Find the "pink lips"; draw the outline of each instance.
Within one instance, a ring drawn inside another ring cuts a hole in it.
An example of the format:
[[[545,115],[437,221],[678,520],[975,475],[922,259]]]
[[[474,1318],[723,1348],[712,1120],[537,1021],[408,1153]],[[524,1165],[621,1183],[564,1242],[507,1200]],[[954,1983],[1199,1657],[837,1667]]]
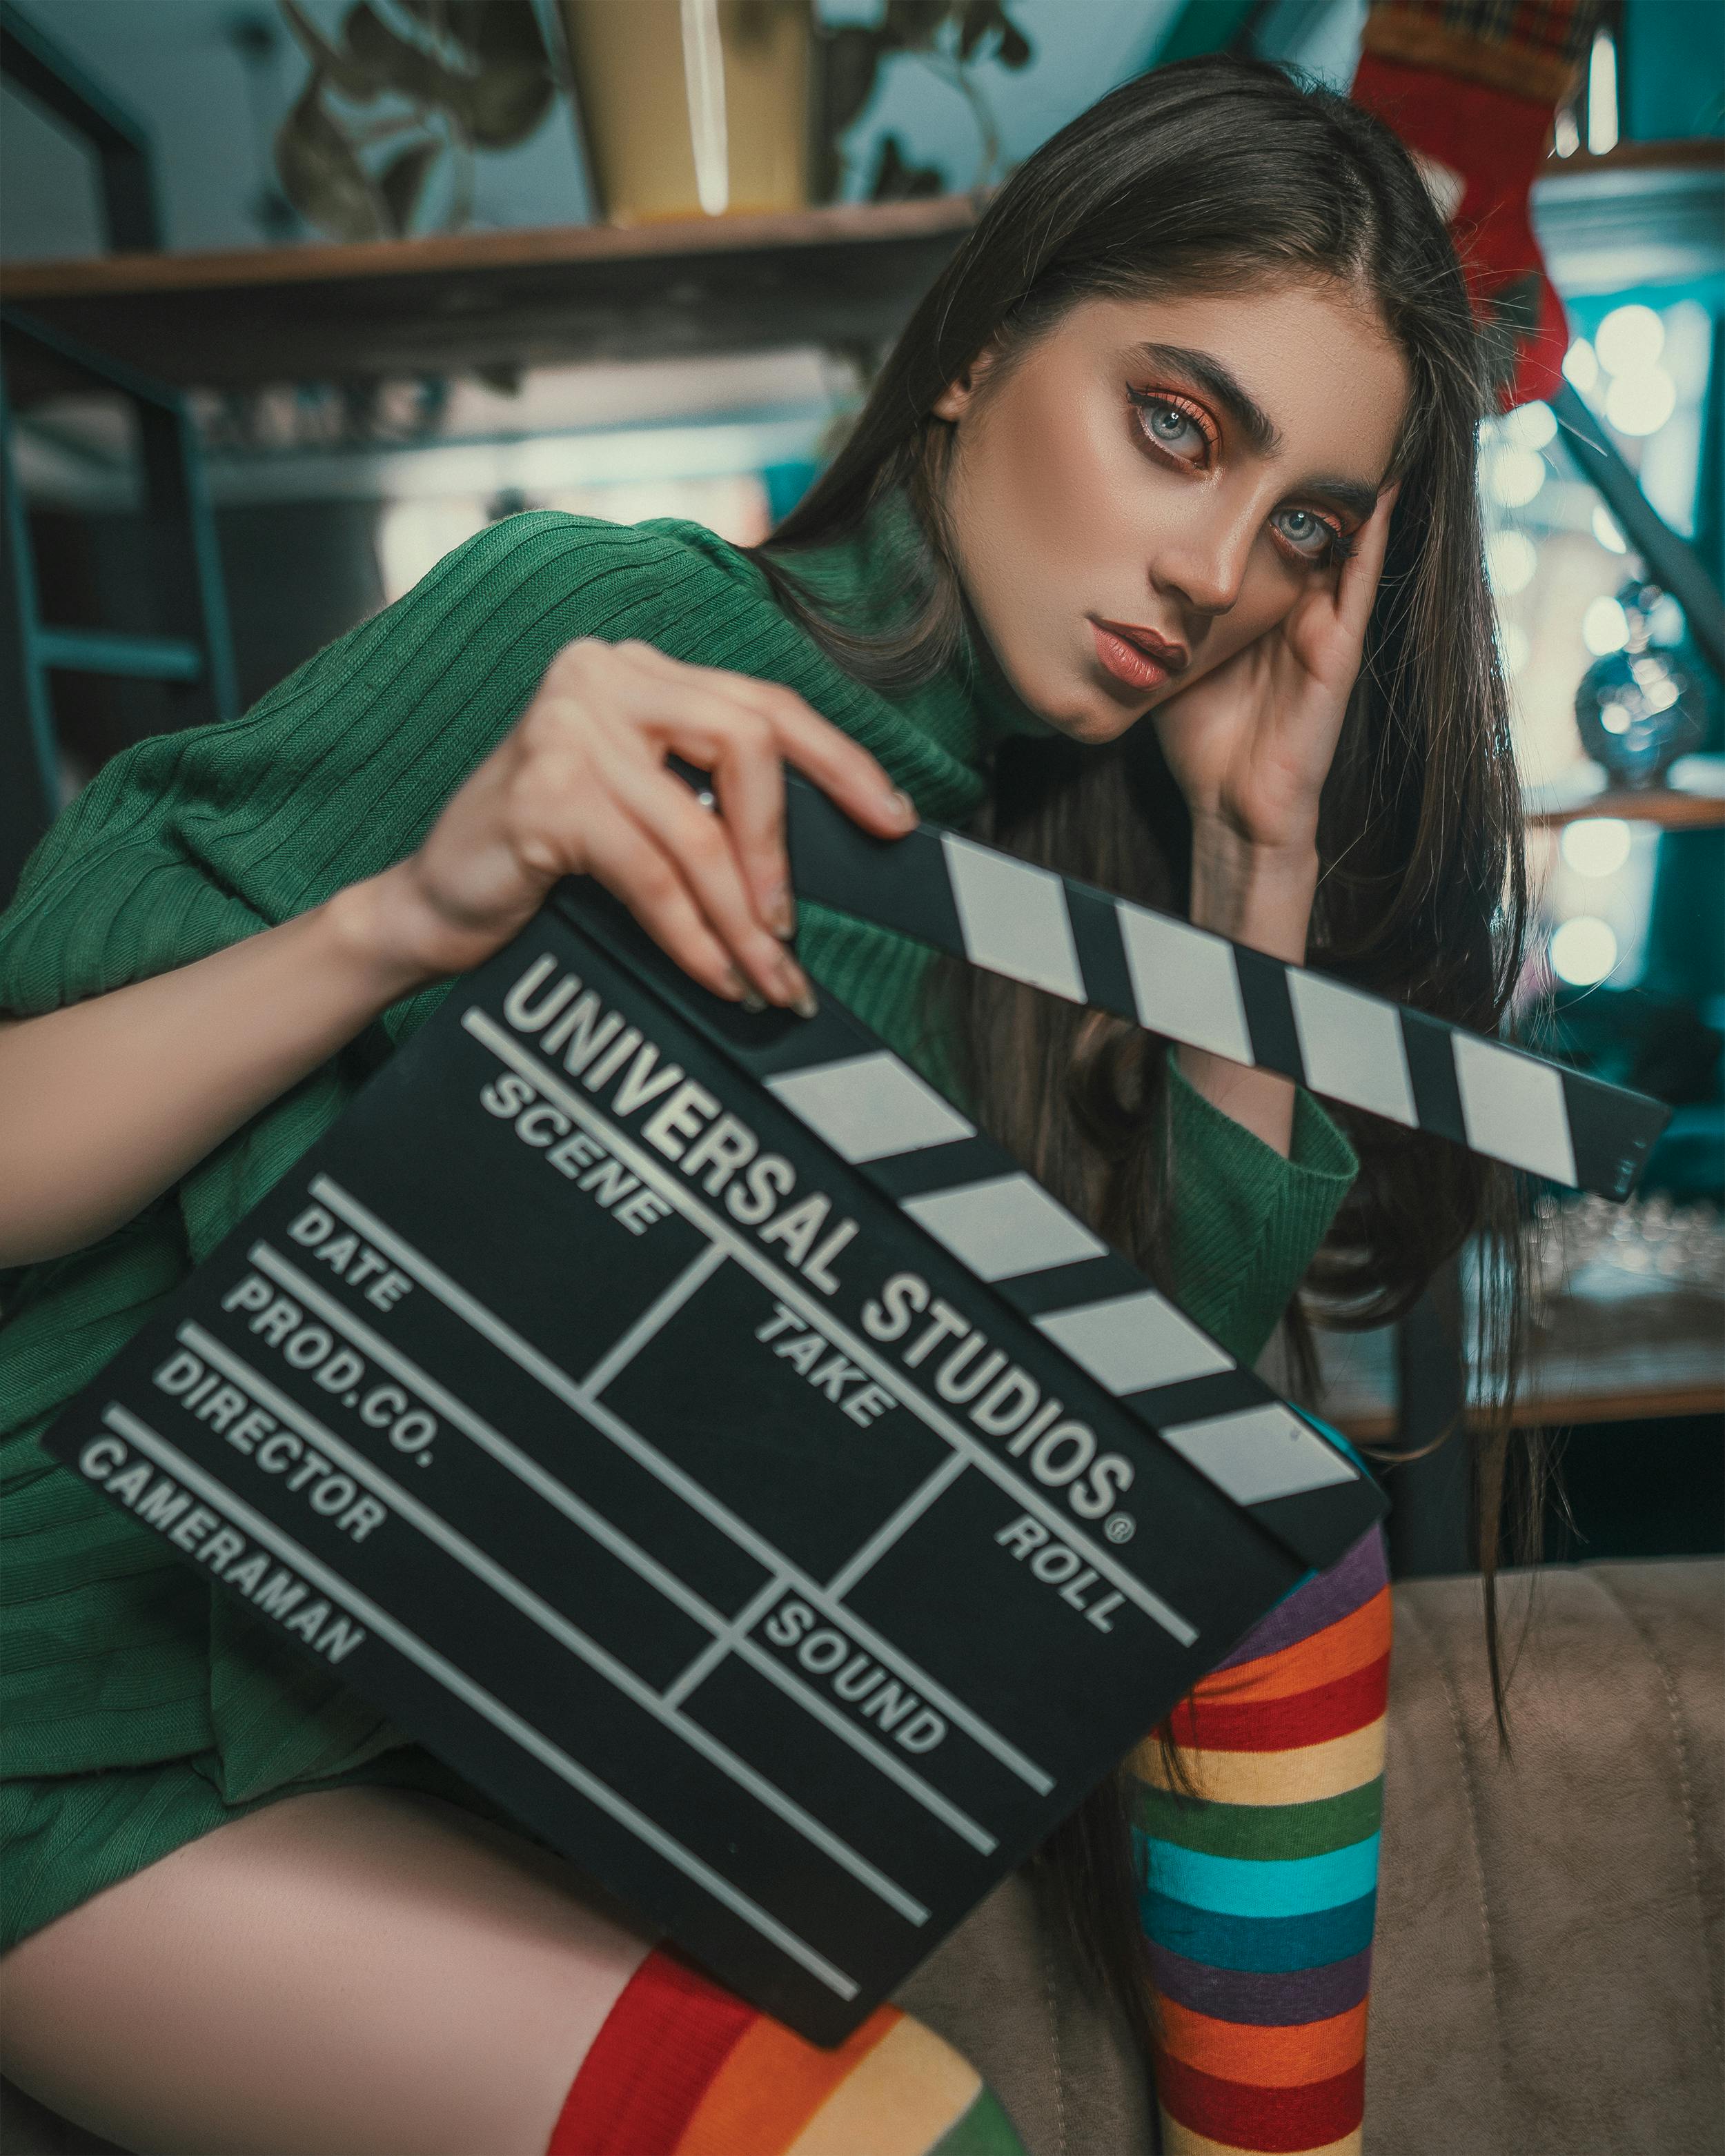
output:
[[[1098,659],[1107,671],[1126,685],[1140,691],[1158,687],[1183,669],[1189,660],[1185,649],[1142,628],[1091,620],[1092,632]]]

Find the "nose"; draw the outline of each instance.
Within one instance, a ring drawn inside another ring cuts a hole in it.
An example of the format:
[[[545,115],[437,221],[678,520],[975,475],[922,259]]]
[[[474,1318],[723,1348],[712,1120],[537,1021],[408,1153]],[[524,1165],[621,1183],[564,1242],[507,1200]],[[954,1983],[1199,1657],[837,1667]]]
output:
[[[1238,598],[1245,578],[1258,521],[1255,505],[1229,504],[1218,496],[1205,503],[1192,505],[1189,513],[1159,533],[1149,561],[1150,581],[1158,589],[1176,598],[1191,611],[1208,618],[1226,613]]]

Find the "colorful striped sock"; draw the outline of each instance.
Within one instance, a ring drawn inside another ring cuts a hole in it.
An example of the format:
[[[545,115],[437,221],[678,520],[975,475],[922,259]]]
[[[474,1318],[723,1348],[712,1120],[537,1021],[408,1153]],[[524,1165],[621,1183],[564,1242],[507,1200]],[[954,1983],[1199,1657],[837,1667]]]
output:
[[[1383,1534],[1375,1530],[1339,1563],[1290,1594],[1174,1713],[1168,1726],[1195,1798],[1171,1785],[1157,1739],[1147,1740],[1134,1756],[1146,1886],[1142,1903],[1158,2023],[1157,2078],[1167,2156],[1237,2156],[1237,2151],[1346,2156],[1361,2148],[1367,2004],[1375,1902],[1391,1606]]]
[[[889,2006],[879,2010],[840,2047],[823,2051],[719,1988],[670,1953],[655,1948],[624,1988],[578,2072],[552,2135],[546,2156],[1024,2156],[1023,2145],[996,2100],[966,2061],[919,2022]]]

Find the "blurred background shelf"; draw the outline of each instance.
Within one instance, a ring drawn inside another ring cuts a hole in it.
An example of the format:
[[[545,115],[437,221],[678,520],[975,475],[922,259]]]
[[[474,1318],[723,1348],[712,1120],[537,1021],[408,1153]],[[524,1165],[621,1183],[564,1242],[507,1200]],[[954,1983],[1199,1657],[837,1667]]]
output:
[[[1725,825],[1725,755],[1697,756],[1680,759],[1666,785],[1637,789],[1612,789],[1597,767],[1581,766],[1555,783],[1528,788],[1523,798],[1528,824],[1534,829],[1557,829],[1585,818],[1610,818],[1673,830]]]
[[[878,349],[893,338],[975,218],[975,198],[967,192],[907,202],[840,204],[782,213],[464,233],[362,244],[117,254],[8,265],[5,300],[77,340],[179,387],[247,388],[280,381],[324,381],[824,345]],[[1674,259],[1665,274],[1707,273],[1725,256],[1725,141],[1705,138],[1623,146],[1608,155],[1549,161],[1535,187],[1534,217],[1566,289],[1604,289],[1623,275],[1622,247],[1633,243],[1645,278],[1650,223]]]
[[[750,351],[811,344],[875,350],[893,339],[975,218],[972,197],[960,194],[897,203],[844,204],[769,215],[683,218],[629,228],[599,225],[457,234],[364,244],[129,254],[8,266],[3,284],[7,304],[103,352],[182,388],[254,388],[274,382],[334,380]]]
[[[1703,1290],[1630,1280],[1554,1301],[1533,1332],[1512,1418],[1518,1425],[1571,1426],[1725,1414],[1725,1304]],[[1364,1333],[1322,1332],[1318,1337],[1323,1388],[1320,1411],[1355,1440],[1373,1443],[1394,1440],[1400,1427],[1394,1331],[1387,1328]],[[1477,1404],[1481,1391],[1477,1371],[1470,1369],[1470,1399]]]

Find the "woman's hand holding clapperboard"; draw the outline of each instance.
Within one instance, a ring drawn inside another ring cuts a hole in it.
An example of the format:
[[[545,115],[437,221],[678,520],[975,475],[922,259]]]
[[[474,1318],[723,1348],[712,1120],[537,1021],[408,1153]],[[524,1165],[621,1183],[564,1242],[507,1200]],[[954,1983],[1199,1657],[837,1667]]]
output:
[[[787,762],[820,785],[851,819],[881,838],[903,834],[916,813],[870,755],[782,685],[679,661],[641,642],[612,645],[588,637],[563,647],[518,723],[453,797],[415,854],[353,892],[369,937],[421,982],[471,970],[526,925],[560,877],[588,874],[609,890],[685,972],[719,996],[808,1010],[813,998],[806,977],[783,946],[794,927],[784,846],[783,766]],[[665,767],[670,755],[688,757],[710,773],[721,816],[706,814]]]

